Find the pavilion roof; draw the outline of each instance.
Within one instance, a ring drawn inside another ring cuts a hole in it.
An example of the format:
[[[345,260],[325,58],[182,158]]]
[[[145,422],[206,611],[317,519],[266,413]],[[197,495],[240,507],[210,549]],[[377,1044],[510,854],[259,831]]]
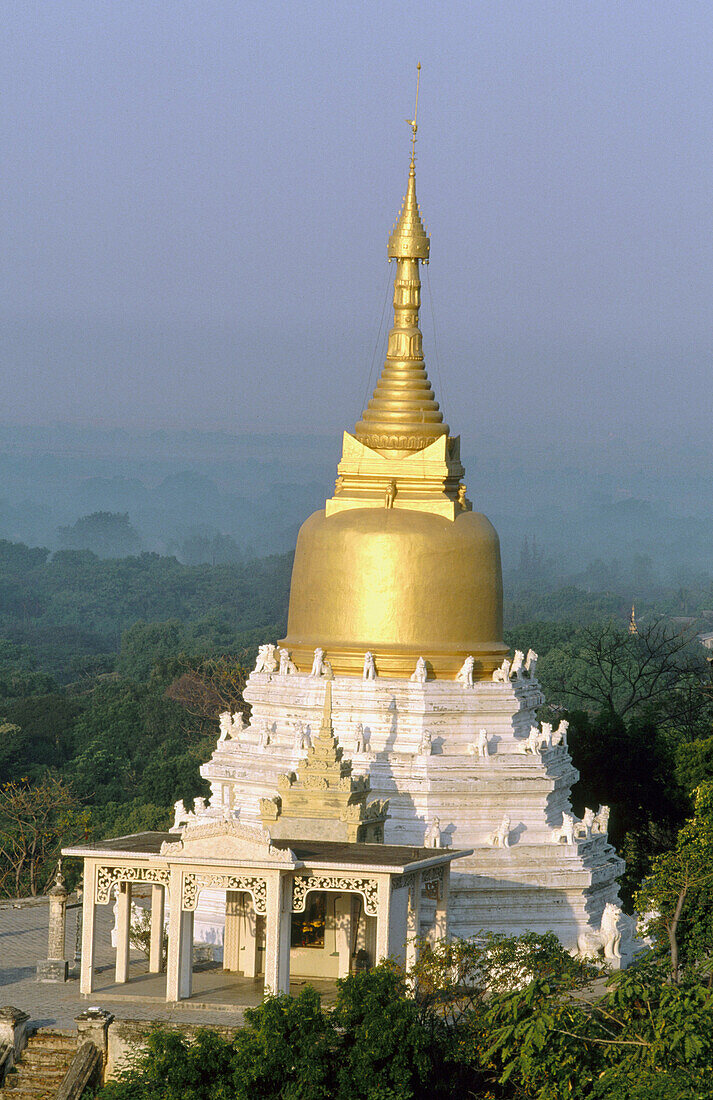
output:
[[[281,839],[272,841],[273,848],[293,854],[299,864],[305,866],[332,866],[355,867],[399,873],[409,869],[449,862],[470,854],[470,850],[419,847],[378,843],[355,843],[315,840]],[[63,855],[89,858],[102,856],[122,858],[157,858],[162,862],[172,862],[172,857],[161,853],[163,843],[178,841],[180,832],[144,832],[127,836],[106,839],[93,843],[76,845],[63,849]],[[214,862],[218,865],[226,861],[221,857],[220,846],[216,845]]]

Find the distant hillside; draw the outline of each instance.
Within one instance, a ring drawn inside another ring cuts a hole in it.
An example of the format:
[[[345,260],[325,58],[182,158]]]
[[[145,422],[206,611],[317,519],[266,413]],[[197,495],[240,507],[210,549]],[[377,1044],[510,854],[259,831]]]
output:
[[[0,638],[25,649],[26,662],[64,682],[101,667],[104,656],[107,670],[113,667],[113,657],[118,651],[122,633],[138,621],[161,622],[171,620],[184,627],[185,647],[196,652],[232,652],[265,640],[255,632],[266,631],[265,637],[275,637],[285,629],[292,555],[285,555],[241,563],[187,566],[172,558],[149,553],[118,559],[101,559],[88,551],[63,550],[52,555],[46,550],[0,540]]]
[[[299,525],[332,491],[341,442],[339,437],[187,431],[130,431],[59,426],[38,428],[0,427],[0,538],[56,548],[91,549],[104,557],[139,550],[174,556],[186,565],[236,563],[293,550]],[[692,471],[688,475],[674,469],[621,458],[620,467],[596,468],[557,459],[558,447],[541,444],[545,456],[526,457],[519,442],[483,440],[481,454],[465,457],[468,491],[475,508],[486,513],[498,529],[508,585],[519,589],[524,545],[534,547],[543,565],[538,579],[553,583],[592,583],[585,573],[592,562],[604,565],[609,581],[635,596],[649,583],[688,583],[697,572],[713,572],[713,477]],[[107,514],[114,517],[114,539],[95,518]]]

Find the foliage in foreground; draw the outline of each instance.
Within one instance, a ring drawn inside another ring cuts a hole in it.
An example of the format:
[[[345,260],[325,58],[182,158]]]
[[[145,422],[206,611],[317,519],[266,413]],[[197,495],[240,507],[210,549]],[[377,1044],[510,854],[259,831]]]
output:
[[[446,1028],[434,1017],[426,1020],[414,999],[409,996],[404,978],[396,966],[387,962],[369,972],[340,981],[336,1006],[331,1013],[323,1010],[317,993],[309,986],[297,997],[268,997],[260,1007],[246,1010],[246,1024],[231,1040],[202,1029],[192,1044],[177,1033],[156,1030],[149,1036],[147,1053],[133,1069],[101,1091],[102,1100],[267,1100],[278,1097],[288,1100],[404,1100],[449,1097],[453,1074],[446,1065],[449,1037]]]
[[[497,1080],[492,1096],[556,1100],[570,1096],[574,1100],[611,1100],[633,1096],[659,1096],[677,1100],[713,1097],[713,992],[695,979],[675,985],[668,982],[668,967],[651,962],[636,966],[612,979],[604,997],[563,997],[546,981],[536,980],[526,990],[493,998],[475,1030],[484,1045],[481,1063],[487,1063]]]
[[[679,980],[684,966],[693,967],[713,956],[713,780],[700,783],[696,791],[694,817],[679,831],[675,846],[657,857],[637,896],[637,906],[640,913],[649,915],[647,931],[655,938],[660,949],[669,952],[673,981]]]
[[[502,937],[445,945],[426,953],[417,995],[393,961],[340,981],[335,1009],[323,1010],[316,992],[308,986],[297,998],[273,997],[246,1013],[246,1025],[230,1039],[202,1029],[192,1043],[176,1032],[157,1030],[149,1036],[147,1051],[133,1068],[101,1090],[101,1100],[411,1100],[469,1096],[503,1100],[713,1100],[713,991],[692,975],[672,984],[667,964],[651,958],[610,979],[606,993],[595,995],[582,966],[570,960],[553,936],[512,939]],[[503,989],[508,967],[522,988]],[[537,975],[524,986],[528,971]]]

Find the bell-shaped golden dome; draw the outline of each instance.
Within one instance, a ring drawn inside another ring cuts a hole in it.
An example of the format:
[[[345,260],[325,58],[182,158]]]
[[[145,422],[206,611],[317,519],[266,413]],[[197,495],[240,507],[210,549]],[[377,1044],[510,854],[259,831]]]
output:
[[[366,651],[372,652],[380,676],[408,677],[421,656],[431,676],[453,678],[469,655],[475,658],[475,677],[489,676],[508,650],[502,640],[502,583],[498,535],[486,517],[473,512],[462,478],[458,438],[451,438],[426,373],[419,322],[420,292],[419,262],[427,262],[430,247],[416,202],[413,145],[408,188],[399,220],[389,240],[389,256],[398,262],[394,288],[394,320],[381,379],[353,434],[345,433],[334,496],[304,523],[299,534],[292,577],[287,636],[282,642],[302,671],[311,668],[314,649],[321,648],[335,673],[361,675]]]
[[[372,651],[379,676],[409,677],[419,657],[425,658],[430,675],[452,679],[468,655],[476,657],[475,677],[488,676],[507,652],[502,640],[502,585],[498,534],[484,515],[462,509],[453,521],[434,513],[384,507],[343,510],[327,516],[324,510],[316,512],[303,524],[298,537],[292,580],[286,645],[300,669],[310,670],[314,650],[321,646],[335,673],[361,674],[366,651]]]

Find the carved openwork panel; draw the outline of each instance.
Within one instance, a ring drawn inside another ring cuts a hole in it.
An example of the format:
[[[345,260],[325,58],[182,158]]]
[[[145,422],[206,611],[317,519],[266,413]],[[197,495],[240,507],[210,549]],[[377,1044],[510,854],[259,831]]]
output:
[[[292,912],[305,912],[306,899],[308,892],[316,890],[346,892],[353,892],[361,894],[364,899],[365,914],[369,916],[376,916],[378,912],[378,879],[368,877],[333,875],[296,875],[293,882]]]
[[[434,867],[422,872],[422,887],[426,896],[435,900],[439,900],[443,895],[444,870],[443,866]]]
[[[411,873],[391,877],[391,886],[392,890],[407,887],[410,892],[414,889],[416,873]]]
[[[112,887],[120,882],[127,882],[136,883],[140,882],[160,885],[167,887],[169,883],[169,870],[163,868],[122,865],[120,866],[98,866],[96,883],[95,900],[96,904],[106,904],[109,900]]]
[[[188,872],[183,875],[182,904],[182,909],[186,911],[195,911],[201,889],[206,888],[212,888],[247,892],[251,895],[256,915],[265,915],[267,907],[267,879],[249,875],[233,875],[207,872],[203,873]]]
[[[442,865],[421,872],[420,887],[428,898],[438,900],[443,895],[443,881],[444,869]],[[416,885],[417,874],[415,872],[392,877],[391,882],[392,889],[409,888],[409,902],[413,904],[413,896]]]

